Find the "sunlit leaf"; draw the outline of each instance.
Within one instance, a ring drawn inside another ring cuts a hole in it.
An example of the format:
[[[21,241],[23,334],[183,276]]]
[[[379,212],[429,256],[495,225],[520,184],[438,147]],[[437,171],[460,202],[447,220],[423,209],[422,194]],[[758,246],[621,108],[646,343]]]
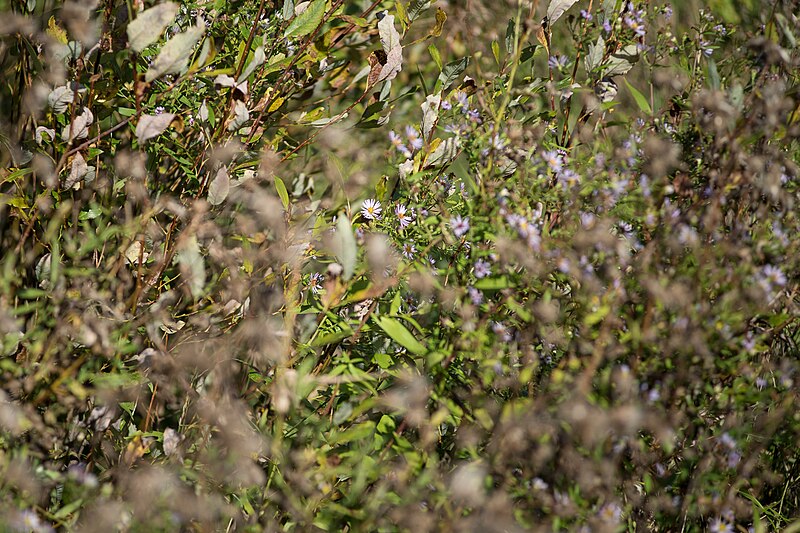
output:
[[[289,197],[287,189],[284,182],[281,178],[276,176],[275,179],[275,186],[284,209],[287,209],[289,205]]]
[[[448,88],[466,69],[469,64],[469,56],[453,61],[444,66],[437,80],[437,86],[438,90],[442,91]]]
[[[57,115],[65,112],[73,101],[74,97],[74,93],[73,89],[66,85],[60,86],[53,89],[48,96],[48,104]]]
[[[163,47],[153,64],[147,71],[145,75],[145,80],[150,82],[162,75],[170,73],[182,73],[187,67],[194,47],[205,32],[205,25],[198,25],[191,27],[185,31],[171,38]]]
[[[576,0],[552,0],[548,6],[547,13],[548,24],[552,25],[571,7],[578,1]]]
[[[414,336],[399,320],[386,316],[381,316],[373,315],[372,319],[390,338],[414,354],[421,355],[427,353],[427,348],[417,340]]]
[[[313,0],[304,11],[295,17],[286,29],[284,33],[284,38],[297,37],[301,37],[309,34],[315,30],[323,20],[327,0]]]
[[[422,127],[423,140],[429,140],[432,131],[438,119],[439,108],[441,101],[441,93],[433,95],[428,95],[425,102],[421,106],[423,112]]]
[[[181,276],[187,284],[192,295],[195,299],[199,299],[202,295],[205,287],[206,275],[204,260],[200,250],[199,244],[195,236],[191,236],[190,238],[186,239],[178,252],[177,256],[181,271]]]
[[[207,201],[212,205],[220,205],[228,196],[230,189],[230,177],[226,168],[223,164],[218,170],[214,178],[209,185]]]
[[[256,48],[256,49],[251,60],[242,72],[237,80],[240,83],[247,80],[247,79],[255,70],[259,66],[264,63],[266,58],[263,46]]]
[[[237,99],[234,109],[234,115],[227,129],[230,131],[236,131],[246,123],[250,119],[250,115],[246,105],[243,101]]]
[[[624,80],[626,85],[634,98],[640,110],[649,115],[652,115],[652,110],[645,96],[634,87],[626,80]]]
[[[139,120],[135,132],[138,142],[141,144],[150,139],[156,137],[165,131],[175,117],[173,113],[162,113],[158,115],[142,115]]]
[[[141,52],[148,46],[159,39],[165,28],[173,21],[179,10],[179,6],[175,3],[171,2],[166,2],[152,7],[137,15],[136,19],[129,23],[127,29],[127,33],[130,47],[137,52]]]

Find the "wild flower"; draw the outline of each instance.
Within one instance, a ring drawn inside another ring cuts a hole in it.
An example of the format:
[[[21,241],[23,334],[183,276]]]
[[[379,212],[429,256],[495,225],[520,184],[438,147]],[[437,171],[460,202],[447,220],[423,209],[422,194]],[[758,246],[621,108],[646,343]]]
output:
[[[46,523],[32,510],[24,510],[19,513],[12,525],[16,531],[28,533],[41,533],[54,531],[52,527]]]
[[[498,336],[505,342],[509,342],[512,340],[512,336],[507,327],[501,322],[494,321],[491,325],[492,331]]]
[[[580,13],[581,17],[586,20],[589,21],[591,21],[593,17],[591,13],[589,11],[585,10],[581,10]]]
[[[609,20],[608,19],[604,20],[602,27],[606,34],[607,33],[611,33],[612,29],[612,27]]]
[[[309,281],[308,286],[314,294],[318,294],[322,288],[322,284],[324,280],[324,276],[320,273],[316,272],[311,274]]]
[[[716,517],[709,525],[709,533],[734,533],[735,530],[731,524],[727,521],[720,517]]]
[[[615,523],[620,521],[622,513],[622,510],[618,504],[614,503],[605,503],[600,509],[598,513],[598,517],[603,521],[608,522]]]
[[[390,130],[389,135],[390,140],[397,150],[401,153],[407,157],[411,158],[411,151],[407,148],[403,142],[402,138],[396,133]]]
[[[416,249],[413,243],[406,242],[402,244],[402,255],[408,259],[413,259],[416,254]]]
[[[550,487],[549,486],[546,482],[539,477],[535,477],[532,481],[532,487],[533,489],[541,491],[545,490]]]
[[[445,110],[451,110],[452,108],[452,104],[447,100],[442,100],[440,104],[441,108]]]
[[[450,219],[450,223],[449,224],[455,236],[459,238],[464,236],[468,232],[470,228],[469,217],[463,217],[460,215],[456,215]]]
[[[571,169],[567,168],[562,170],[557,176],[557,180],[562,186],[565,189],[572,187],[580,183],[580,178],[579,174],[575,171]]]
[[[402,204],[398,204],[395,208],[395,215],[401,228],[405,228],[409,226],[413,221],[414,217],[410,210],[406,206]]]
[[[463,91],[459,91],[455,93],[455,98],[461,108],[463,112],[466,112],[469,107],[468,99],[468,95]]]
[[[483,295],[481,291],[474,287],[468,287],[467,291],[471,301],[473,305],[480,305],[483,301]]]
[[[361,214],[365,219],[370,220],[376,220],[380,219],[382,209],[381,205],[379,201],[375,199],[366,199],[362,205],[361,210]]]
[[[567,66],[568,62],[568,58],[562,54],[558,56],[550,56],[548,60],[548,66],[553,69],[559,70]]]
[[[768,264],[763,267],[757,275],[757,282],[761,287],[771,298],[776,291],[781,289],[787,284],[787,279],[784,273],[777,267]]]
[[[556,150],[550,150],[542,153],[542,158],[546,164],[547,164],[551,171],[555,172],[559,172],[563,167],[563,162],[561,154]]]
[[[491,267],[490,263],[484,260],[479,260],[475,262],[473,272],[476,278],[483,278],[491,275]]]
[[[409,144],[413,150],[418,150],[422,148],[423,144],[423,139],[420,138],[420,134],[418,130],[412,126],[408,125],[405,129],[406,134]]]
[[[644,15],[644,11],[642,10],[632,12],[628,13],[623,19],[624,23],[638,36],[643,38],[646,34],[646,29],[645,24],[643,19]]]

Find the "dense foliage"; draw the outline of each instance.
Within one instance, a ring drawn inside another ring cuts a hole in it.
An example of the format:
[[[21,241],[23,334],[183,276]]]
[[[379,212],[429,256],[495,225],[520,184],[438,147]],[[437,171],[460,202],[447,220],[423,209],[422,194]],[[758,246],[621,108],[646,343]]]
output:
[[[800,274],[800,108],[797,4],[784,0],[653,3],[642,0],[460,1],[198,0],[151,3],[140,0],[0,0],[0,527],[13,531],[431,531],[771,531],[785,528],[800,511],[800,411],[798,402]]]

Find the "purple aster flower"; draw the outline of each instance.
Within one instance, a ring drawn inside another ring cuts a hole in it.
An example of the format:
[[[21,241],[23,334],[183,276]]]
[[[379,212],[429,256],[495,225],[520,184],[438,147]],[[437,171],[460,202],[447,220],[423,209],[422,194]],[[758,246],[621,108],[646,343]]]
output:
[[[479,290],[474,287],[469,287],[467,290],[471,301],[473,305],[480,305],[483,301],[483,294]]]
[[[581,10],[580,13],[583,18],[588,21],[591,21],[593,17],[592,16],[587,10]]]
[[[416,249],[414,245],[407,242],[402,245],[402,255],[408,259],[413,259],[416,253]]]
[[[361,209],[361,213],[364,218],[368,220],[376,220],[380,218],[381,212],[382,210],[380,202],[374,199],[366,199],[362,205]]]
[[[413,150],[419,150],[423,145],[423,140],[419,136],[419,131],[412,126],[408,125],[405,130],[408,141]]]
[[[449,101],[445,100],[442,100],[440,106],[441,104],[441,108],[445,110],[450,110],[452,109],[452,105]]]
[[[477,260],[474,266],[474,274],[476,278],[483,278],[491,275],[491,266],[489,262],[482,260]]]
[[[551,150],[542,153],[542,158],[547,164],[550,169],[554,172],[559,172],[563,166],[563,162],[561,154],[555,150]]]
[[[548,60],[548,65],[550,68],[558,70],[567,66],[568,61],[567,57],[563,55],[557,56],[551,56]]]
[[[398,151],[405,155],[406,157],[410,157],[411,153],[405,145],[402,140],[402,138],[393,131],[389,131],[389,137],[392,143]]]
[[[461,217],[461,215],[457,215],[450,219],[450,226],[454,233],[456,237],[462,237],[469,231],[470,227],[469,221],[469,217]]]
[[[612,27],[608,19],[605,19],[603,23],[603,30],[607,33],[611,33],[612,29]]]

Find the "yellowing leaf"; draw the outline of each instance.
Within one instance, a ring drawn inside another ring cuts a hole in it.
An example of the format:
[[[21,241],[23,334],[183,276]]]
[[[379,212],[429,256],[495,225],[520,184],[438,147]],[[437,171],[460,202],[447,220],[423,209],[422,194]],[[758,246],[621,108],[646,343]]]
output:
[[[48,22],[48,27],[45,33],[60,43],[65,45],[68,43],[68,39],[66,31],[57,24],[55,19],[52,15]]]
[[[436,17],[435,15],[436,21],[434,27],[431,31],[430,35],[434,37],[438,37],[441,35],[444,25],[445,21],[447,20],[447,16],[445,12],[441,8],[437,8]]]

